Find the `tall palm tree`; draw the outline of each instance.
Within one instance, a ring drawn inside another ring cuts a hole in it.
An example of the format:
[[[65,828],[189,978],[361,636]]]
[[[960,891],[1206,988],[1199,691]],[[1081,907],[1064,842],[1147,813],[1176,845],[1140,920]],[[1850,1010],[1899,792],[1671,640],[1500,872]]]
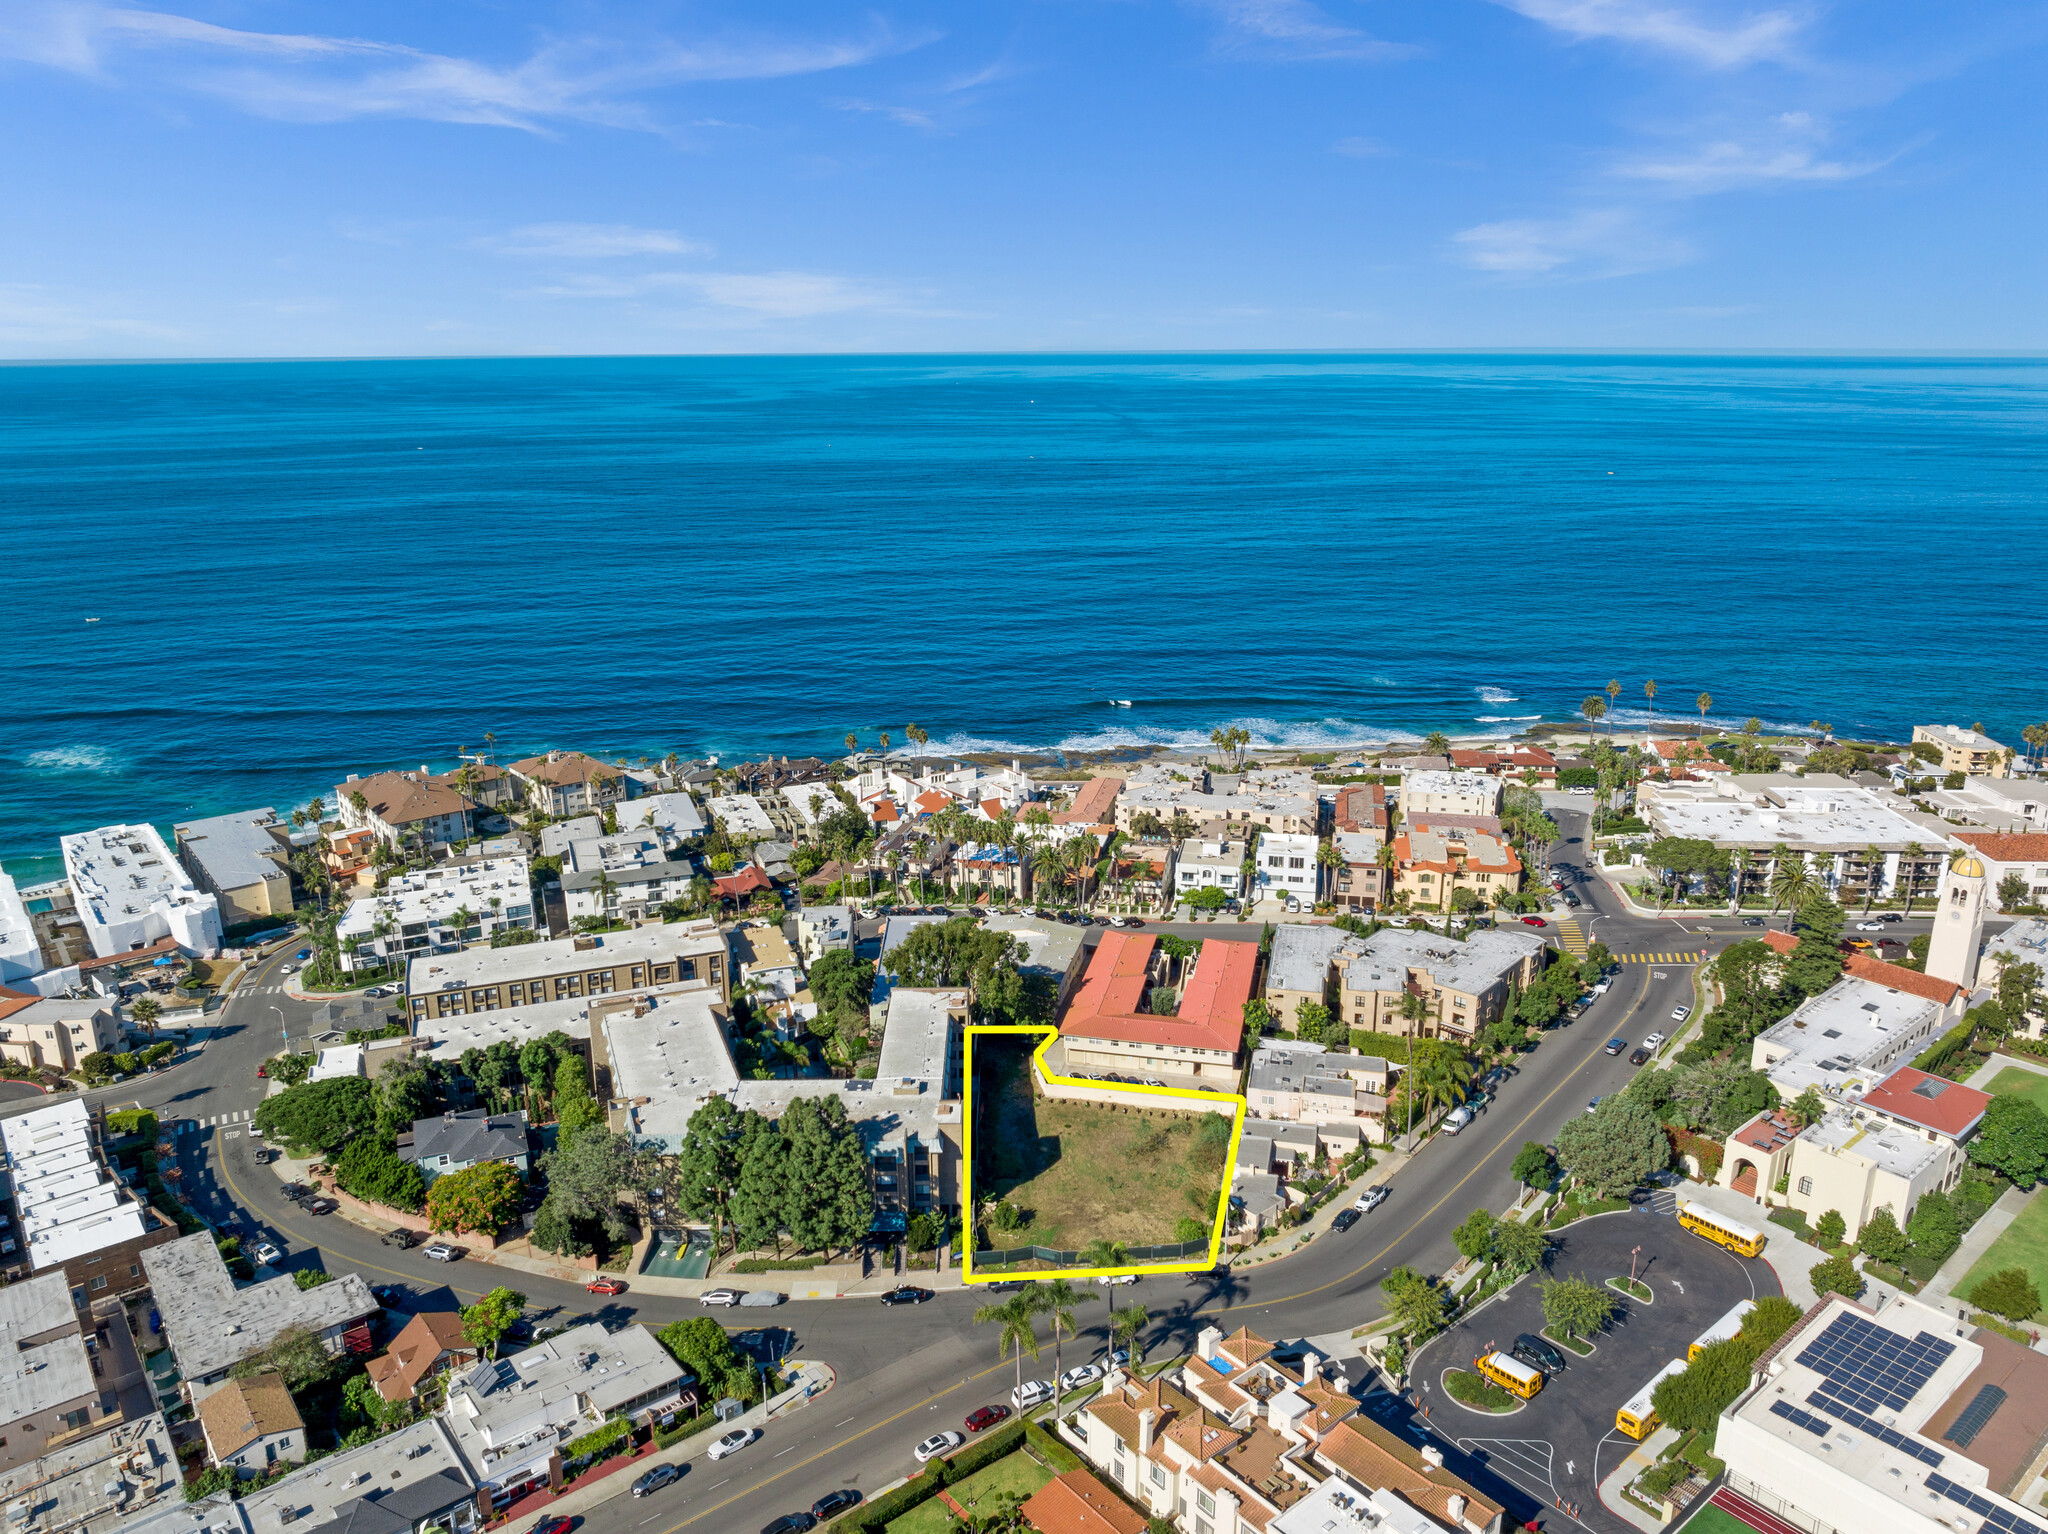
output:
[[[1697,696],[1696,705],[1701,716],[1700,734],[1703,739],[1706,717],[1713,704],[1712,695],[1703,691]]]
[[[1864,850],[1866,865],[1864,913],[1867,917],[1873,903],[1881,875],[1880,871],[1884,854],[1875,844],[1869,844]]]
[[[1096,1294],[1075,1288],[1067,1279],[1061,1277],[1039,1283],[1034,1296],[1037,1311],[1048,1319],[1055,1349],[1055,1381],[1062,1372],[1062,1342],[1064,1337],[1078,1333],[1075,1307],[1082,1302],[1096,1298]],[[1055,1422],[1063,1415],[1063,1403],[1058,1396],[1056,1383],[1055,1406]]]
[[[1643,688],[1649,706],[1651,730],[1654,730],[1654,712],[1655,700],[1658,689],[1654,679],[1645,680]]]
[[[1443,731],[1431,731],[1426,734],[1422,743],[1426,753],[1433,755],[1445,755],[1449,753],[1451,744],[1448,736]]]
[[[1136,1340],[1150,1320],[1149,1310],[1142,1304],[1135,1303],[1122,1309],[1111,1308],[1108,1342],[1112,1350],[1127,1347],[1130,1351],[1129,1366],[1135,1366],[1142,1361],[1143,1348]]]
[[[1402,1018],[1407,1024],[1408,1061],[1412,1070],[1420,1026],[1429,1016],[1428,1001],[1412,989],[1403,989],[1399,1008]],[[1407,1134],[1412,1137],[1413,1119],[1414,1087],[1410,1085],[1403,1088],[1407,1106]]]
[[[1449,1109],[1465,1101],[1471,1078],[1471,1066],[1460,1051],[1440,1048],[1432,1051],[1422,1065],[1414,1069],[1413,1092],[1426,1103]]]
[[[1732,876],[1731,911],[1739,910],[1741,903],[1746,877],[1751,861],[1751,852],[1745,848],[1737,848],[1730,859],[1730,871]]]
[[[1022,1360],[1028,1354],[1035,1362],[1040,1354],[1040,1344],[1035,1328],[1035,1320],[1039,1307],[1034,1297],[1034,1289],[1014,1294],[1001,1304],[985,1304],[974,1310],[972,1318],[976,1324],[993,1324],[1000,1328],[998,1335],[999,1359],[1015,1355],[1017,1390],[1013,1399],[1022,1400]]]
[[[1772,878],[1773,915],[1779,903],[1784,904],[1788,912],[1794,911],[1804,901],[1819,892],[1819,882],[1803,856],[1777,865]]]
[[[1600,719],[1607,713],[1608,705],[1598,694],[1587,696],[1582,702],[1580,710],[1587,720],[1590,728],[1596,728]]]
[[[1327,884],[1329,893],[1334,894],[1337,877],[1336,871],[1344,865],[1343,854],[1335,847],[1334,836],[1320,840],[1315,858],[1320,871],[1325,871],[1323,880],[1318,882]],[[1323,892],[1320,888],[1318,894],[1321,899]]]
[[[1618,702],[1618,698],[1622,690],[1622,686],[1618,679],[1611,679],[1603,690],[1610,701],[1610,711],[1613,704]]]
[[[1913,901],[1917,894],[1920,871],[1920,860],[1925,856],[1925,849],[1916,841],[1909,841],[1902,850],[1902,865],[1907,877],[1907,888],[1905,910],[1910,915]]]
[[[858,751],[858,736],[853,732],[848,732],[843,741],[850,756],[856,755]]]
[[[1050,841],[1037,844],[1031,855],[1031,860],[1034,877],[1056,887],[1066,878],[1067,866],[1063,849]]]

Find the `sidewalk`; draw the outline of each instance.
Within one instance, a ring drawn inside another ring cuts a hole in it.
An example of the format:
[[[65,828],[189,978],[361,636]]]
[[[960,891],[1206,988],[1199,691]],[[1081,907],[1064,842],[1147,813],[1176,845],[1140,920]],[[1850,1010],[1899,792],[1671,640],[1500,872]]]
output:
[[[1679,1435],[1674,1429],[1660,1427],[1641,1443],[1635,1446],[1616,1468],[1600,1481],[1598,1493],[1604,1507],[1647,1534],[1660,1534],[1666,1525],[1622,1495],[1622,1488],[1655,1463],[1662,1450],[1676,1441]]]
[[[1273,1232],[1255,1244],[1232,1253],[1227,1248],[1223,1257],[1232,1267],[1255,1266],[1290,1255],[1313,1237],[1327,1232],[1339,1212],[1350,1206],[1364,1186],[1389,1181],[1412,1159],[1413,1154],[1375,1145],[1373,1166],[1353,1179],[1340,1193],[1334,1196],[1303,1224]]]
[[[1998,1201],[1977,1220],[1957,1249],[1923,1288],[1921,1297],[1931,1304],[1955,1298],[1960,1304],[1962,1298],[1954,1295],[1953,1285],[1960,1283],[1996,1239],[2010,1226],[2034,1195],[2009,1187]]]

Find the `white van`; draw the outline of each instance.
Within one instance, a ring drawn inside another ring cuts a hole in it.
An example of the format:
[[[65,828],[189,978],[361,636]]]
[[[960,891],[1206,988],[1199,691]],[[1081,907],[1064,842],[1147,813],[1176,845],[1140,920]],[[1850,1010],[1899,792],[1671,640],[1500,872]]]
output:
[[[1469,1107],[1462,1105],[1453,1109],[1443,1122],[1443,1132],[1450,1135],[1455,1135],[1472,1122],[1475,1115]]]
[[[1020,1387],[1014,1387],[1011,1393],[1013,1407],[1019,1410],[1025,1410],[1051,1400],[1054,1395],[1054,1388],[1049,1380],[1028,1380]]]

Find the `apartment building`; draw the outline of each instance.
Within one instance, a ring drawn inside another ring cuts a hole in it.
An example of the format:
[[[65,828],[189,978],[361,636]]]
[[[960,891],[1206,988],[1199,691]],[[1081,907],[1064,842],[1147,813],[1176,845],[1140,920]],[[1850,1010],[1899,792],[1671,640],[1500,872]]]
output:
[[[1558,763],[1553,753],[1541,747],[1519,746],[1503,750],[1453,750],[1450,754],[1450,769],[1455,772],[1476,772],[1537,788],[1556,788]]]
[[[2038,777],[2004,778],[1970,775],[1959,789],[1938,788],[1919,797],[1919,802],[1945,820],[1995,832],[2018,834],[2048,832],[2048,784]]]
[[[39,974],[46,967],[33,923],[14,879],[0,868],[0,987]]]
[[[1149,813],[1164,823],[1183,813],[1201,827],[1217,821],[1226,827],[1245,828],[1255,825],[1267,831],[1314,835],[1319,830],[1321,807],[1318,791],[1306,771],[1262,776],[1224,777],[1197,766],[1147,764],[1126,778],[1113,807],[1117,828],[1132,835],[1137,817]]]
[[[1339,830],[1333,834],[1332,843],[1340,860],[1334,870],[1327,898],[1340,910],[1355,913],[1374,913],[1385,901],[1392,885],[1393,870],[1382,864],[1387,843],[1382,832],[1359,830]]]
[[[1244,1007],[1252,995],[1259,962],[1256,943],[1213,940],[1204,943],[1190,971],[1182,977],[1173,1013],[1152,1011],[1165,972],[1155,936],[1112,931],[1100,940],[1060,1021],[1060,1037],[1070,1070],[1092,1074],[1128,1074],[1178,1085],[1232,1085],[1240,1069]]]
[[[509,769],[527,804],[557,817],[596,812],[608,806],[620,805],[628,796],[627,779],[622,770],[579,751],[551,751],[512,763]]]
[[[407,961],[426,954],[455,953],[468,943],[487,942],[503,932],[535,929],[536,921],[528,859],[517,855],[464,863],[449,863],[392,878],[380,892],[352,901],[336,925],[336,936],[343,968],[349,971]]]
[[[1305,1004],[1328,1005],[1333,993],[1333,966],[1342,956],[1363,953],[1365,940],[1334,926],[1282,924],[1275,927],[1265,972],[1264,996],[1270,1012],[1282,1027],[1291,1030],[1299,1028],[1299,1008]]]
[[[1505,787],[1500,780],[1481,772],[1420,770],[1405,773],[1400,788],[1399,810],[1406,821],[1428,813],[1486,816],[1499,815]]]
[[[1483,930],[1462,941],[1410,929],[1387,929],[1363,940],[1355,953],[1340,951],[1337,957],[1338,1014],[1350,1028],[1466,1040],[1504,1013],[1516,991],[1532,983],[1544,965],[1545,944],[1538,936],[1522,930]],[[1418,995],[1427,1008],[1421,1021],[1411,1022],[1402,1013],[1402,996]]]
[[[1375,1144],[1385,1140],[1385,1109],[1394,1071],[1385,1058],[1290,1041],[1254,1049],[1245,1090],[1250,1114],[1257,1119],[1285,1124],[1353,1126]]]
[[[1269,832],[1262,835],[1257,843],[1255,880],[1261,898],[1292,898],[1304,904],[1313,904],[1318,896],[1320,868],[1318,862],[1319,840],[1314,834]]]
[[[1024,899],[1029,887],[1029,867],[1016,847],[1003,847],[993,843],[969,842],[956,849],[951,865],[960,882],[972,890],[999,893],[1014,899]]]
[[[1334,831],[1375,834],[1383,840],[1389,828],[1389,807],[1386,800],[1386,788],[1380,784],[1355,784],[1339,788],[1333,802],[1332,819]]]
[[[1959,772],[1972,776],[2007,777],[2012,752],[2000,743],[1977,730],[1950,725],[1916,725],[1912,732],[1912,742],[1934,745],[1941,753],[1940,771],[1945,774]]]
[[[1518,854],[1504,838],[1481,830],[1434,822],[1402,831],[1394,839],[1393,894],[1406,895],[1413,907],[1443,911],[1455,909],[1459,890],[1469,891],[1481,907],[1492,907],[1501,895],[1520,890],[1524,869]]]
[[[1859,1099],[1865,1091],[1921,1051],[1951,1025],[1949,1009],[1934,997],[1847,974],[1753,1040],[1751,1068],[1768,1074],[1784,1101],[1793,1101],[1810,1086],[1834,1101]],[[1921,977],[1941,988],[1947,984],[1932,977]]]
[[[224,927],[266,918],[288,916],[295,908],[289,859],[291,851],[290,826],[280,823],[274,809],[266,808],[180,823],[173,827],[177,857],[198,886],[217,897]]]
[[[1068,807],[1053,814],[1054,823],[1096,826],[1115,823],[1115,805],[1124,784],[1124,778],[1106,774],[1091,778],[1076,790]]]
[[[111,1006],[104,998],[38,997],[0,993],[0,1057],[31,1069],[47,1067],[71,1073],[87,1055],[97,1052],[114,1052],[120,1048],[120,1032]]]
[[[152,825],[111,825],[62,837],[60,845],[77,915],[97,958],[106,959],[170,939],[186,954],[211,954],[221,947],[223,928],[218,897],[199,888]]]
[[[1250,887],[1250,880],[1245,866],[1247,842],[1223,836],[1205,834],[1198,840],[1183,846],[1173,866],[1173,886],[1177,897],[1183,899],[1202,889],[1219,888],[1231,899],[1244,899]]]
[[[15,1218],[15,1227],[0,1232],[0,1266],[12,1280],[57,1272],[63,1275],[77,1310],[90,1310],[101,1300],[119,1300],[147,1287],[141,1253],[177,1238],[176,1228],[127,1187],[106,1162],[99,1137],[99,1119],[76,1097],[0,1121],[0,1142],[6,1152]]]
[[[1333,1527],[1378,1534],[1501,1534],[1503,1510],[1443,1468],[1443,1455],[1431,1445],[1416,1448],[1359,1413],[1343,1382],[1312,1352],[1294,1366],[1278,1363],[1271,1343],[1245,1329],[1227,1337],[1214,1327],[1203,1329],[1188,1362],[1145,1381],[1113,1368],[1098,1394],[1081,1404],[1058,1429],[1099,1474],[1150,1516],[1186,1534],[1325,1534]]]
[[[9,1367],[0,1373],[0,1473],[37,1459],[68,1442],[102,1433],[123,1419],[117,1393],[107,1377],[112,1354],[102,1358],[103,1333],[84,1331],[62,1273],[51,1273],[0,1288],[0,1334],[8,1348]],[[141,1375],[122,1318],[122,1339],[131,1373]]]
[[[233,1365],[266,1349],[287,1331],[302,1330],[311,1334],[333,1356],[345,1351],[367,1355],[372,1346],[370,1321],[381,1309],[360,1274],[344,1271],[325,1284],[302,1290],[288,1274],[251,1284],[237,1285],[218,1250],[212,1230],[202,1230],[143,1252],[143,1263],[168,1342],[188,1391],[227,1378]]]
[[[569,842],[563,855],[562,885],[566,912],[572,920],[581,917],[642,922],[658,918],[663,903],[686,898],[700,871],[693,859],[670,852],[662,835],[651,829],[632,829],[613,836],[579,837]]]
[[[725,938],[715,922],[698,921],[644,926],[630,931],[559,939],[496,949],[480,949],[414,958],[408,966],[408,1004],[416,1033],[427,1022],[444,1018],[582,999],[670,983],[706,981],[717,991],[720,1005],[730,1001],[730,980]]]
[[[416,771],[388,771],[365,776],[351,774],[333,790],[339,818],[347,829],[367,829],[389,847],[413,844],[426,851],[471,838],[475,832],[475,803],[446,777],[433,775],[424,765]]]

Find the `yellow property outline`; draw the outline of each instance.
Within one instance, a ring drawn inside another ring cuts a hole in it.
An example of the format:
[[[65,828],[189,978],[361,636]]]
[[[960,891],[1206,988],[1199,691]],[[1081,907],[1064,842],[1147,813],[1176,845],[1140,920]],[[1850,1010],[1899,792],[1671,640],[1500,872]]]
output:
[[[1017,1278],[1102,1277],[1205,1271],[1215,1265],[1220,1253],[1236,1156],[1248,1109],[1248,1098],[1238,1093],[1191,1093],[1183,1089],[1109,1083],[1051,1074],[1044,1061],[1045,1053],[1060,1034],[1056,1025],[967,1025],[965,1031],[963,1070],[963,1207],[967,1211],[965,1237],[962,1243],[962,1280],[967,1283],[985,1283]],[[974,1036],[978,1033],[1005,1035],[1045,1033],[1046,1039],[1032,1052],[1032,1065],[1039,1075],[1049,1082],[1147,1097],[1205,1097],[1235,1105],[1230,1143],[1225,1159],[1207,1258],[1158,1264],[1032,1270],[1021,1275],[1016,1269],[998,1268],[984,1274],[976,1273],[973,1260],[973,1212],[975,1208],[972,1185],[974,1105]]]

